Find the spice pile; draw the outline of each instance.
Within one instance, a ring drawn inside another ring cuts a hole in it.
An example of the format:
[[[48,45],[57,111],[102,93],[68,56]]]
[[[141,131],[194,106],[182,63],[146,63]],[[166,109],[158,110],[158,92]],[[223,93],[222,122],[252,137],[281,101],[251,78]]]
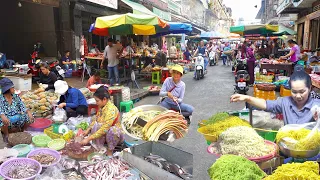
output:
[[[267,145],[262,137],[260,137],[254,129],[246,126],[236,126],[238,127],[233,127],[228,129],[222,133],[220,134],[219,139],[215,147],[214,145],[212,149],[215,153],[224,155],[225,154],[230,154],[242,156],[246,158],[256,158],[268,155],[275,151],[274,147],[272,146]]]
[[[282,180],[286,179],[305,180],[311,179],[314,180],[320,180],[319,171],[319,166],[317,162],[307,161],[308,162],[300,163],[294,163],[284,164],[276,169],[273,174],[265,178],[264,180]]]
[[[250,179],[251,180],[259,180],[263,179],[266,175],[259,167],[255,162],[250,161],[247,159],[243,157],[234,155],[223,155],[208,169],[208,173],[211,179],[214,180],[242,180],[240,179],[246,180]]]

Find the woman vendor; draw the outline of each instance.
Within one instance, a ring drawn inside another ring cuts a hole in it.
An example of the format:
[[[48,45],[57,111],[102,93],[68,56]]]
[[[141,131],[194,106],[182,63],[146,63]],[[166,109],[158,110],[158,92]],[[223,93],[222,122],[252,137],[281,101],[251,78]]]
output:
[[[301,57],[300,48],[295,41],[291,39],[292,40],[288,40],[288,44],[291,49],[289,53],[290,54],[284,55],[286,56],[281,56],[280,59],[288,59],[286,58],[290,57],[290,61],[294,64],[298,63],[296,62],[299,61]]]
[[[41,73],[40,74],[40,83],[41,83],[46,87],[44,87],[46,91],[53,89],[54,91],[54,84],[57,80],[57,76],[54,72],[50,71],[50,68],[48,64],[46,63],[41,63],[40,66]]]
[[[60,80],[56,81],[54,85],[55,89],[55,93],[60,94],[60,100],[58,104],[58,108],[64,108],[67,112],[67,117],[76,117],[80,115],[87,115],[88,113],[88,105],[86,99],[79,89],[74,88],[69,86],[66,81],[65,81]]]
[[[107,154],[109,157],[113,155],[113,151],[117,145],[122,143],[124,140],[124,136],[120,126],[119,111],[115,105],[110,101],[110,95],[106,86],[100,86],[94,94],[94,97],[98,106],[99,106],[100,110],[97,115],[93,120],[89,128],[85,131],[84,136],[88,135],[91,131],[91,135],[83,140],[82,140],[81,144],[84,145],[88,144],[92,139],[95,144],[101,147],[106,143],[108,147],[107,150]]]
[[[14,86],[13,82],[9,79],[8,78],[4,78],[0,80],[0,84],[2,92],[0,96],[0,122],[1,132],[4,134],[4,138],[6,142],[8,137],[9,132],[13,132],[22,131],[26,129],[34,120],[34,118],[30,110],[27,109],[25,105],[22,101],[19,96],[15,94]]]
[[[183,70],[182,66],[178,65],[176,65],[171,68],[171,71],[172,77],[168,77],[164,82],[159,95],[162,97],[168,97],[163,99],[160,105],[168,109],[173,109],[179,111],[179,107],[180,105],[182,115],[185,117],[189,124],[190,124],[190,119],[189,115],[190,117],[195,109],[190,105],[182,103],[184,97],[185,89],[185,84],[181,79],[181,78],[183,74]]]
[[[277,100],[266,100],[253,97],[245,95],[237,94],[231,96],[231,102],[244,101],[260,109],[270,112],[278,114],[283,114],[284,122],[286,124],[301,124],[310,122],[314,120],[313,116],[311,112],[311,108],[315,105],[319,106],[320,102],[318,99],[314,99],[310,96],[311,86],[311,79],[309,75],[302,69],[297,68],[291,76],[289,84],[291,89],[291,96],[287,97],[280,98]]]

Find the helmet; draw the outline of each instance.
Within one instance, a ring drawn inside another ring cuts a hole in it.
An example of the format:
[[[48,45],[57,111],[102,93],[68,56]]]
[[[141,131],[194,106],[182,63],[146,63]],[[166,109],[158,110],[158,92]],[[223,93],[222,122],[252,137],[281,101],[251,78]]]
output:
[[[174,70],[180,72],[183,76],[183,67],[179,65],[175,65],[171,67],[171,71],[173,71]]]

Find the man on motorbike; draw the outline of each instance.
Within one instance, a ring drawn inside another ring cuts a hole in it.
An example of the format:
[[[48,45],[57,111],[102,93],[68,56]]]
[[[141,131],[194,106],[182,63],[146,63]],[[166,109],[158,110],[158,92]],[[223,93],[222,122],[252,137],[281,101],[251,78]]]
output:
[[[201,54],[204,59],[204,67],[205,65],[204,70],[208,69],[207,68],[208,62],[208,54],[207,49],[204,45],[204,41],[200,41],[200,45],[197,49],[194,54],[194,58],[195,57],[199,54],[197,53]],[[196,72],[195,70],[194,76],[195,78]]]

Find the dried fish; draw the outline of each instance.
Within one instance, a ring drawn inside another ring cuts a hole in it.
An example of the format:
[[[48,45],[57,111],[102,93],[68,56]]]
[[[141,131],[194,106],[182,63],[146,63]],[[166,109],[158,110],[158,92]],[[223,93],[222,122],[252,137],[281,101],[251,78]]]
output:
[[[38,154],[33,156],[28,157],[35,160],[39,162],[40,164],[45,165],[51,165],[56,159],[55,157],[49,154],[41,153]]]
[[[14,179],[23,179],[28,178],[33,176],[37,173],[38,169],[32,165],[26,164],[27,165],[12,166],[10,170],[8,172],[7,176]]]

